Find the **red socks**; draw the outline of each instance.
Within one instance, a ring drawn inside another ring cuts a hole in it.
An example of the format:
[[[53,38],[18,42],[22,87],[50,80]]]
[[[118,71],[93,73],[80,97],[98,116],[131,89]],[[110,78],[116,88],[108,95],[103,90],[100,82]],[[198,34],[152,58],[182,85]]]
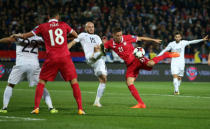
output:
[[[78,83],[74,83],[76,84],[72,84],[71,86],[73,90],[73,95],[77,103],[78,107],[78,109],[79,109],[83,110],[82,105],[82,101],[80,88]]]
[[[156,64],[161,61],[165,59],[166,57],[167,59],[167,54],[165,52],[163,55],[159,56],[157,56],[152,59],[155,63]]]
[[[129,89],[134,98],[136,99],[138,103],[144,104],[144,103],[141,98],[137,90],[133,84],[132,84],[128,86]]]
[[[35,105],[34,109],[39,108],[40,101],[42,97],[43,93],[43,92],[45,85],[41,83],[38,83],[37,88],[36,86],[35,100]]]

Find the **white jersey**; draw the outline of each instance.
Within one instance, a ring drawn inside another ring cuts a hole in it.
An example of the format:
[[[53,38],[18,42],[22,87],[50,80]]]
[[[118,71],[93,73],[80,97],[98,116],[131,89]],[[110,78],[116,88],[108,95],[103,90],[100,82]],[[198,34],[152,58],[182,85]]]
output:
[[[84,33],[81,33],[77,36],[79,37],[73,40],[76,42],[80,42],[83,48],[85,55],[85,59],[86,57],[87,62],[89,62],[91,57],[93,56],[94,52],[94,47],[98,45],[102,44],[102,40],[101,39],[98,35],[94,34],[91,34],[83,32]]]
[[[166,52],[166,51],[170,51],[171,49],[171,52],[176,52],[180,54],[180,57],[174,58],[172,58],[171,63],[171,65],[175,66],[178,65],[184,65],[185,63],[185,57],[184,59],[185,51],[185,47],[188,45],[198,43],[204,40],[200,39],[198,40],[194,40],[190,41],[182,40],[178,43],[175,42],[177,41],[170,42],[165,49],[161,51],[158,55],[159,56]]]
[[[16,65],[27,65],[29,64],[39,66],[38,53],[38,42],[43,42],[43,39],[41,37],[37,36],[32,36],[34,37],[31,37],[27,39],[17,39],[16,46]]]

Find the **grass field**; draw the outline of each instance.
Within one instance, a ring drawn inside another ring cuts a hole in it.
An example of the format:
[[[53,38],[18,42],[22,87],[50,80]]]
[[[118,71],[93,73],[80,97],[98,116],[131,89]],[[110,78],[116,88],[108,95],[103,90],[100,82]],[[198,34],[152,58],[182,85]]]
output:
[[[82,93],[84,110],[85,110],[87,114],[83,116],[77,115],[77,106],[72,94],[72,90],[68,83],[62,82],[54,82],[48,83],[47,87],[51,94],[54,106],[59,110],[59,114],[50,114],[43,100],[41,103],[40,108],[40,114],[34,115],[29,113],[33,110],[35,89],[33,88],[29,88],[27,82],[22,82],[14,88],[12,97],[9,105],[7,114],[0,114],[0,129],[78,129],[210,129],[210,83],[193,83],[183,82],[181,88],[181,95],[175,97],[173,94],[172,82],[136,82],[136,87],[140,93],[142,98],[147,105],[147,109],[131,109],[130,107],[136,104],[136,102],[130,93],[124,82],[108,82],[106,90],[101,102],[104,106],[101,108],[97,108],[92,106],[96,93],[98,82],[80,82],[80,86]],[[2,106],[2,99],[3,93],[6,83],[1,81],[0,84],[0,106]]]

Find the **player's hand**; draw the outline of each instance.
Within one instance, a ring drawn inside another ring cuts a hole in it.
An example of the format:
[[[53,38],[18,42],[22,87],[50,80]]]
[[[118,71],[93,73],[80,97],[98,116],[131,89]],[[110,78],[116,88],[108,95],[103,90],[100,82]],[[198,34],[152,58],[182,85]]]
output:
[[[9,37],[16,38],[22,38],[22,34],[20,33],[16,34],[14,34]]]
[[[103,44],[107,42],[108,40],[106,36],[103,36],[102,38],[102,42]]]
[[[155,44],[156,43],[160,43],[159,44],[163,41],[159,39],[154,39]]]
[[[100,52],[100,45],[96,45],[95,47],[94,45],[94,52]]]
[[[204,41],[208,40],[208,35],[203,38]]]

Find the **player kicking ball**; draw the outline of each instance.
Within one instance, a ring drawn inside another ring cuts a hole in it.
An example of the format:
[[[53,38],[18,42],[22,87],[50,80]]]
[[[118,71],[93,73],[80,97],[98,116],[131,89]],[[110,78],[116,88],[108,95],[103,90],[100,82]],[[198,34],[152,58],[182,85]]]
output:
[[[142,69],[148,70],[152,70],[152,67],[160,61],[166,58],[178,57],[180,55],[177,53],[173,53],[167,52],[165,53],[161,56],[157,56],[150,60],[148,58],[144,57],[140,58],[140,59],[135,57],[133,53],[134,49],[132,43],[135,43],[139,41],[151,41],[157,43],[161,43],[161,40],[157,39],[154,39],[146,37],[141,37],[129,35],[123,35],[122,33],[122,29],[118,27],[117,27],[113,29],[112,33],[113,39],[110,39],[108,42],[105,38],[103,41],[105,50],[107,49],[111,49],[115,51],[124,61],[125,62],[127,67],[126,76],[126,83],[131,93],[136,100],[137,100],[138,104],[130,108],[146,108],[146,106],[142,100],[137,90],[134,85],[134,81],[135,81],[139,73],[139,70]]]
[[[100,100],[102,96],[106,85],[107,77],[107,71],[105,63],[105,62],[101,57],[105,54],[100,51],[100,44],[101,46],[102,42],[99,36],[95,34],[94,33],[94,24],[91,22],[87,22],[85,25],[85,30],[87,31],[79,34],[78,37],[68,44],[69,49],[70,48],[77,43],[79,43],[80,42],[84,51],[87,63],[88,64],[94,69],[95,76],[98,77],[99,81],[99,85],[97,91],[96,97],[93,106],[102,107]]]
[[[7,108],[11,97],[13,92],[13,89],[15,86],[17,84],[26,77],[29,82],[29,86],[33,86],[37,85],[39,78],[40,69],[38,57],[38,48],[39,44],[43,43],[43,39],[41,37],[37,36],[34,36],[32,37],[24,40],[19,38],[16,39],[12,37],[8,37],[0,39],[0,43],[11,43],[16,42],[16,65],[14,66],[13,67],[8,79],[8,84],[5,89],[3,97],[3,107],[0,111],[0,113],[7,113]],[[45,87],[44,89],[43,98],[48,106],[50,113],[56,113],[59,111],[54,108],[53,107],[50,95],[47,89]]]
[[[180,57],[174,58],[172,58],[171,63],[171,73],[173,77],[174,93],[174,95],[179,95],[180,93],[179,88],[181,84],[181,80],[184,74],[185,62],[184,53],[185,55],[185,48],[187,45],[194,44],[204,41],[208,40],[208,36],[206,36],[202,39],[189,41],[183,40],[182,41],[182,36],[180,32],[176,32],[175,35],[175,41],[169,43],[165,49],[163,50],[158,54],[159,56],[166,52],[171,50],[172,52],[176,52],[180,54]]]
[[[31,36],[37,35],[42,36],[44,40],[46,51],[47,57],[41,69],[39,80],[39,82],[36,89],[35,98],[35,105],[34,110],[30,113],[37,114],[39,113],[39,108],[40,102],[43,92],[43,90],[48,80],[49,81],[54,81],[55,78],[58,72],[60,72],[65,81],[69,81],[73,90],[73,94],[77,103],[78,109],[78,114],[81,115],[85,114],[82,107],[82,101],[80,88],[77,79],[77,75],[76,70],[71,58],[70,53],[67,46],[67,35],[70,34],[74,37],[76,38],[77,34],[69,25],[64,22],[60,22],[58,21],[60,17],[58,8],[51,8],[48,16],[49,20],[47,23],[40,24],[37,28],[30,32],[22,34],[18,34],[14,35],[15,37],[26,38],[33,37]]]

